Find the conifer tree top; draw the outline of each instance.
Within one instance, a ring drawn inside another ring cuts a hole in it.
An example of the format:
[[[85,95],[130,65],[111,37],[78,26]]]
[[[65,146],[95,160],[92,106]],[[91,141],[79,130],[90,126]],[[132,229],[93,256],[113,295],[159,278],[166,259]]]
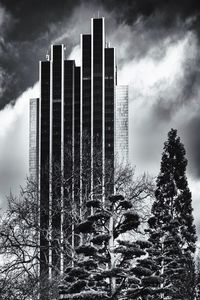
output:
[[[168,138],[164,145],[164,150],[162,156],[160,173],[157,179],[157,187],[155,194],[156,199],[152,208],[152,214],[156,216],[157,222],[154,218],[150,220],[151,225],[155,225],[163,222],[168,226],[172,223],[179,227],[185,242],[191,251],[195,251],[196,231],[193,223],[192,208],[192,196],[188,186],[186,174],[187,159],[185,157],[186,152],[184,146],[177,135],[177,130],[171,129],[168,134]],[[154,224],[155,221],[157,224]]]
[[[185,174],[187,163],[187,159],[185,158],[185,154],[186,154],[184,146],[180,141],[180,137],[177,136],[177,130],[173,129],[171,129],[168,134],[168,139],[164,144],[164,151],[162,155],[161,166],[160,175],[158,178],[158,182],[156,183],[159,183],[160,176],[161,176],[165,173],[171,173],[171,176],[174,175],[174,180],[177,181],[177,180],[180,176],[184,176]],[[183,181],[187,181],[186,176]]]
[[[188,186],[186,175],[187,160],[185,157],[185,151],[184,146],[177,135],[177,130],[171,129],[168,134],[168,138],[164,145],[164,150],[162,155],[160,172],[157,179],[157,186],[155,192],[155,198],[152,207],[151,216],[148,221],[149,225],[148,231],[149,237],[148,241],[152,245],[146,249],[148,255],[146,259],[138,260],[138,264],[135,270],[140,281],[140,285],[141,289],[139,290],[142,300],[144,295],[146,299],[174,299],[178,300],[185,299],[194,299],[194,275],[195,273],[193,252],[195,252],[196,232],[192,212],[192,202],[191,193]]]

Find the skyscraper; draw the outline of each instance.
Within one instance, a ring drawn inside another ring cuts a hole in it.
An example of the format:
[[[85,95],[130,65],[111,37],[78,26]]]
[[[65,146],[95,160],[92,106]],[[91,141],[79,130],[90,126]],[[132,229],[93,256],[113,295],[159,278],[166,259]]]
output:
[[[128,111],[129,113],[128,106],[128,86],[126,85],[116,85],[115,88],[115,124],[114,128],[115,128],[114,132],[115,138],[115,158],[119,163],[126,164],[128,160]]]
[[[38,181],[39,161],[38,144],[39,146],[39,99],[37,98],[33,98],[35,99],[30,99],[30,109],[29,118],[30,122],[29,131],[29,168],[30,172],[29,173],[30,179],[36,182]]]
[[[66,222],[63,212],[68,205],[69,201],[79,203],[79,215],[84,205],[84,197],[89,194],[91,198],[99,196],[105,202],[106,193],[114,193],[114,166],[116,157],[126,163],[128,159],[128,86],[117,86],[116,77],[115,49],[110,47],[106,41],[104,18],[91,18],[91,34],[81,34],[81,66],[76,66],[75,61],[65,59],[65,45],[51,45],[51,52],[46,61],[40,61],[40,99],[31,100],[31,122],[30,126],[31,142],[30,171],[35,174],[39,189],[40,241],[40,275],[50,277],[55,270],[63,272],[66,262],[63,256],[63,245],[64,233],[68,232],[72,243],[74,243],[73,230],[69,231],[70,216]],[[107,188],[105,182],[109,167],[110,182]],[[64,181],[68,181],[68,189],[64,189]],[[36,154],[32,155],[35,148]],[[37,129],[33,128],[38,125]]]

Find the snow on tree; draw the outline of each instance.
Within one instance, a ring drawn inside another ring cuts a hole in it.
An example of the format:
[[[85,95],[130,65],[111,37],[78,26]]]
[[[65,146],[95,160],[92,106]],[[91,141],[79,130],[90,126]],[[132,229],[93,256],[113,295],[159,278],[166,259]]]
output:
[[[142,299],[169,299],[184,300],[194,299],[195,292],[194,283],[195,269],[193,255],[195,251],[196,233],[195,227],[193,223],[191,193],[188,187],[186,172],[187,161],[185,157],[185,149],[179,138],[176,130],[172,129],[168,134],[168,139],[164,145],[164,151],[162,156],[160,173],[157,179],[157,187],[155,193],[155,200],[152,207],[152,215],[149,220],[149,237],[148,241],[153,245],[147,249],[148,257],[143,260],[139,260],[135,273],[140,280],[140,289],[136,290],[132,295],[141,295]]]
[[[118,192],[107,197],[103,203],[101,197],[93,195],[86,203],[87,210],[83,219],[75,227],[76,234],[82,235],[82,244],[76,246],[74,260],[71,266],[65,270],[65,279],[60,288],[60,299],[70,300],[73,299],[95,300],[108,299],[129,299],[126,293],[127,288],[138,284],[138,280],[132,271],[136,259],[146,254],[143,249],[147,247],[148,242],[135,240],[131,237],[137,230],[140,224],[140,217],[137,211],[139,205],[137,202],[142,206],[150,192],[146,179],[144,178],[133,185],[132,177],[133,173],[129,167],[120,174],[121,179],[117,178],[115,187]],[[125,186],[124,182],[129,182]]]
[[[83,299],[87,300],[98,299],[117,299],[126,287],[131,267],[131,260],[146,253],[140,249],[140,245],[135,242],[119,240],[121,235],[133,230],[136,230],[140,224],[139,217],[132,209],[131,202],[124,200],[124,197],[120,195],[114,195],[109,197],[105,207],[100,203],[99,208],[95,209],[93,214],[87,217],[87,221],[80,223],[76,229],[80,233],[88,235],[87,242],[77,247],[76,250],[77,259],[75,266],[66,270],[66,285],[63,291],[63,299],[69,300],[74,299]],[[93,205],[93,202],[89,201],[88,205]]]

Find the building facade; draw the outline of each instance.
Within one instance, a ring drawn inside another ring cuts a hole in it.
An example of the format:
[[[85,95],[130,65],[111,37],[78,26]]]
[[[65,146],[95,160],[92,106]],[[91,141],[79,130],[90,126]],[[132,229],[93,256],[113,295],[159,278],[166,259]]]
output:
[[[46,61],[40,61],[40,99],[30,102],[31,113],[30,122],[30,172],[35,172],[35,177],[38,182],[39,192],[40,238],[40,275],[51,277],[53,272],[57,270],[62,273],[67,263],[63,253],[68,250],[63,246],[67,234],[69,238],[69,243],[73,246],[76,241],[70,215],[66,216],[63,212],[74,203],[77,209],[80,219],[84,209],[84,203],[88,197],[99,197],[106,202],[106,194],[114,192],[114,167],[116,158],[124,162],[128,162],[128,86],[117,86],[116,75],[115,49],[108,46],[106,42],[104,18],[91,18],[91,34],[81,34],[81,66],[76,66],[75,61],[65,59],[65,45],[51,45],[51,52]],[[37,123],[37,129],[33,128]],[[33,155],[35,150],[37,155]]]
[[[126,85],[116,85],[115,88],[116,93],[115,94],[115,128],[114,132],[115,138],[115,159],[118,163],[122,164],[126,164],[128,161],[128,143],[129,145],[128,136],[128,116],[129,112],[128,105],[128,86]]]
[[[39,143],[39,98],[32,98],[34,99],[30,99],[29,114],[29,125],[30,123],[29,130],[29,176],[31,181],[38,182],[39,168],[39,147],[38,149]]]

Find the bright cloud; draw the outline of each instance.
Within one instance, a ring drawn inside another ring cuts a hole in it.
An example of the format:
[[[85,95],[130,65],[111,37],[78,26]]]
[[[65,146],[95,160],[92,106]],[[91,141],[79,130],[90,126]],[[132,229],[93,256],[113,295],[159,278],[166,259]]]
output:
[[[192,63],[191,57],[195,58],[197,50],[197,43],[195,35],[189,32],[182,39],[172,43],[166,43],[168,46],[165,51],[165,55],[159,59],[151,54],[156,51],[156,46],[146,53],[145,57],[139,59],[135,58],[125,63],[119,71],[119,84],[129,84],[129,108],[130,112],[129,125],[132,136],[130,138],[130,158],[132,162],[137,165],[139,169],[152,172],[154,169],[158,170],[158,156],[160,157],[164,140],[166,139],[166,135],[171,127],[179,128],[184,120],[193,116],[192,111],[197,102],[195,100],[190,110],[192,114],[188,114],[184,104],[179,103],[181,98],[186,66],[189,62]],[[162,113],[169,113],[172,115],[165,120],[165,115],[158,116]],[[157,51],[160,52],[159,45]]]
[[[29,128],[29,99],[34,98],[38,96],[38,84],[35,84],[34,87],[30,88],[26,91],[19,97],[14,105],[8,104],[0,113],[0,207],[5,207],[6,201],[6,197],[9,193],[11,188],[13,192],[17,192],[19,189],[19,185],[22,185],[25,181],[25,179],[28,174],[28,166]]]

